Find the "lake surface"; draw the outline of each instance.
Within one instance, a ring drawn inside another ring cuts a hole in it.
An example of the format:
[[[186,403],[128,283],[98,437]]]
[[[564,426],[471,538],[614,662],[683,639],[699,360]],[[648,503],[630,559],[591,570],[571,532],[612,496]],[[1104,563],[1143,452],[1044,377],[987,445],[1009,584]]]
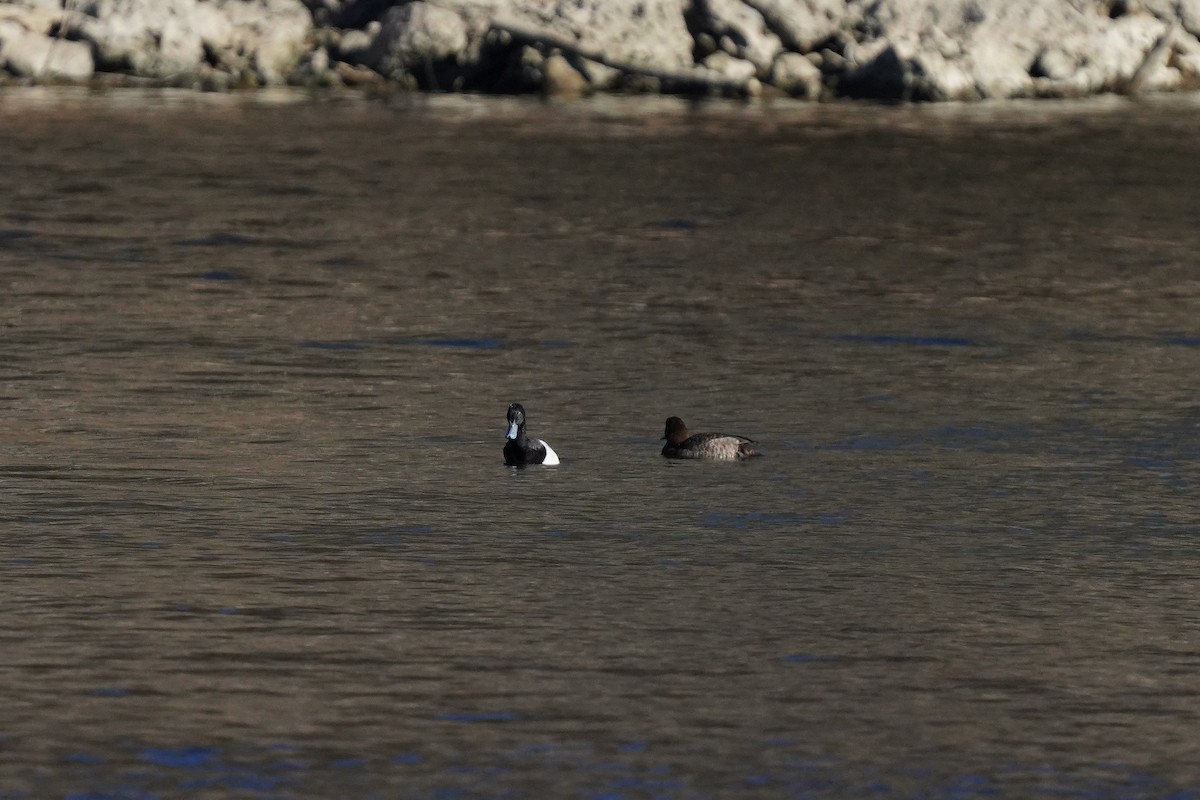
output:
[[[1200,224],[1200,103],[1106,101],[959,107],[749,106],[612,99],[566,106],[461,98],[392,101],[4,90],[0,100],[0,404],[5,419],[0,474],[0,797],[761,798],[1200,797],[1200,410]],[[658,442],[666,416],[758,440],[766,457],[739,464],[667,462]],[[509,469],[501,462],[506,406],[516,400],[563,460],[558,468]]]

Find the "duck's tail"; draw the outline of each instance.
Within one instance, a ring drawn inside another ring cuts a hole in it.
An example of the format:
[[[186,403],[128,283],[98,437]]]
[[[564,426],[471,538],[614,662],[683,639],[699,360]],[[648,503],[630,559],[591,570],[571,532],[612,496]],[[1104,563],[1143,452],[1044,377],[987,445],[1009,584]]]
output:
[[[738,458],[742,458],[761,457],[763,454],[754,448],[752,442],[748,441],[742,441],[738,447]]]

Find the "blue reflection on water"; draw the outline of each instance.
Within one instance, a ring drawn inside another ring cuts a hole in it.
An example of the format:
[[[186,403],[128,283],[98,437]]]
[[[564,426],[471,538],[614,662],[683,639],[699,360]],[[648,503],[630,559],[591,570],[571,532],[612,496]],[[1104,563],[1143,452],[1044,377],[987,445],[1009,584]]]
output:
[[[902,445],[902,441],[898,438],[890,435],[882,435],[860,434],[844,440],[826,445],[824,449],[837,450],[884,451],[898,450]]]
[[[647,223],[646,228],[654,230],[681,231],[692,231],[701,227],[699,222],[691,219],[681,218],[671,218],[663,220]]]
[[[276,745],[225,750],[212,746],[141,747],[134,755],[152,769],[130,771],[120,752],[107,756],[73,753],[64,757],[76,785],[60,796],[85,800],[167,797],[190,793],[285,798],[311,797],[317,783],[327,791],[339,785],[355,797],[453,798],[490,798],[536,796],[659,798],[666,800],[735,796],[742,792],[767,792],[769,797],[827,799],[854,797],[980,800],[984,798],[1048,796],[1108,800],[1146,798],[1199,798],[1200,793],[1192,787],[1173,785],[1135,765],[1099,764],[1085,770],[1062,769],[1046,764],[1005,764],[948,774],[918,763],[888,767],[849,763],[804,752],[806,737],[774,735],[749,744],[764,756],[726,764],[713,763],[702,777],[664,759],[674,743],[637,739],[608,746],[540,741],[517,743],[494,750],[451,751],[434,758],[409,750],[384,758],[365,755],[300,759],[286,757]],[[459,715],[471,720],[516,717],[505,712]],[[0,800],[30,795],[0,789]],[[785,657],[787,661],[808,661],[807,655]]]
[[[220,758],[220,751],[213,747],[191,746],[193,747],[163,748],[146,748],[138,754],[140,759],[159,766],[182,768],[192,768],[215,764]]]
[[[178,240],[173,243],[177,246],[194,247],[206,247],[246,246],[257,244],[257,239],[239,234],[223,232],[216,232],[207,237],[192,239]]]
[[[1172,346],[1195,347],[1200,347],[1200,337],[1192,336],[1181,336],[1176,335],[1172,336],[1167,336],[1162,339],[1164,343]]]
[[[413,340],[413,344],[436,347],[479,349],[498,349],[505,346],[504,340],[497,338],[441,338],[434,339]]]
[[[0,229],[0,245],[8,242],[31,238],[35,235],[31,230],[23,229]]]
[[[964,337],[938,336],[905,335],[841,334],[828,337],[834,341],[870,344],[919,347],[966,347],[977,346],[978,342],[972,339]]]
[[[391,759],[391,763],[401,765],[414,765],[422,763],[424,759],[420,753],[411,752],[407,752],[396,755]]]
[[[810,654],[792,654],[783,657],[782,660],[786,663],[811,663],[832,662],[836,660],[833,656],[825,656]]]
[[[467,723],[486,722],[501,722],[514,721],[518,719],[517,714],[510,712],[448,712],[437,715],[437,720]]]
[[[740,529],[756,526],[811,524],[826,526],[835,526],[844,524],[846,518],[840,513],[819,511],[799,513],[795,512],[756,512],[736,513],[720,511],[713,511],[703,515],[699,524],[709,527],[729,527]]]
[[[70,753],[66,758],[67,761],[74,763],[95,765],[107,763],[107,759],[103,756],[82,752]]]
[[[337,351],[352,351],[365,349],[375,345],[384,343],[394,345],[473,350],[493,350],[508,348],[511,344],[503,338],[489,337],[436,337],[432,338],[390,338],[386,340],[300,340],[296,345],[303,349]],[[571,341],[560,339],[549,339],[530,343],[542,348],[557,349],[571,347]]]
[[[178,788],[185,790],[191,790],[215,788],[226,789],[243,792],[263,793],[277,790],[290,782],[286,779],[257,774],[252,771],[231,771],[222,774],[195,778],[179,781]]]

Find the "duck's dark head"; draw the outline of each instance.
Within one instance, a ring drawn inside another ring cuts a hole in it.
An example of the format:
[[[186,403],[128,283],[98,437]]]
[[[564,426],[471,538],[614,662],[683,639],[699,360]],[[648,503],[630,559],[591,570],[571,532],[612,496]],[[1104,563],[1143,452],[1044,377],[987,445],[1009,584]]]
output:
[[[688,438],[688,431],[684,422],[678,417],[673,416],[666,419],[664,434],[662,438],[674,445],[680,444]]]
[[[508,409],[507,414],[507,421],[508,425],[506,438],[510,440],[517,439],[521,430],[525,428],[525,411],[522,405],[518,403],[512,403]]]

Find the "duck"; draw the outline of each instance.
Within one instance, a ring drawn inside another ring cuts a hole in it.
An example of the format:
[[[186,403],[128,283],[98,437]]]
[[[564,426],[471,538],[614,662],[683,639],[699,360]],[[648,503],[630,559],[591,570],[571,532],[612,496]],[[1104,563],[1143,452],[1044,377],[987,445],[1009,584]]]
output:
[[[548,443],[540,439],[529,437],[526,432],[526,411],[520,403],[514,403],[509,406],[507,413],[507,434],[503,452],[506,466],[521,466],[529,464],[556,465],[560,463],[557,455]]]
[[[752,447],[755,441],[743,436],[714,433],[699,433],[690,435],[686,425],[681,418],[673,416],[667,418],[663,438],[667,441],[662,450],[662,455],[667,458],[680,459],[700,459],[730,461],[739,460],[763,455]]]

